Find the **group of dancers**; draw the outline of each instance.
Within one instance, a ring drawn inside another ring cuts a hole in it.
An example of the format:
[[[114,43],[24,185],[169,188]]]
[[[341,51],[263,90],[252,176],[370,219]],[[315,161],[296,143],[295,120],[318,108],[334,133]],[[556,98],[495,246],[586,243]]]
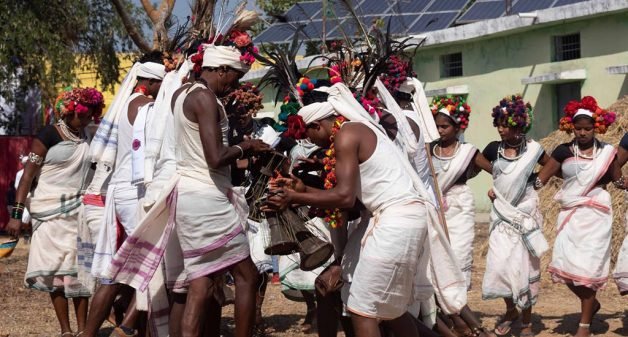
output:
[[[249,220],[249,206],[266,215],[299,205],[308,207],[318,235],[334,244],[334,256],[314,271],[299,271],[298,254],[281,259],[283,287],[307,302],[310,322],[316,312],[319,336],[335,336],[340,322],[347,336],[471,336],[510,335],[512,325],[521,318],[521,336],[533,336],[532,309],[540,294],[540,257],[550,248],[541,231],[543,222],[537,192],[555,175],[564,181],[555,199],[561,204],[549,272],[554,282],[564,283],[581,300],[581,318],[574,336],[589,336],[592,319],[601,306],[595,293],[609,281],[612,204],[606,185],[627,188],[620,169],[628,159],[628,135],[623,138],[618,149],[597,139],[615,121],[616,115],[598,106],[592,96],[568,103],[560,127],[575,138],[548,153],[537,142],[524,136],[533,125],[533,107],[515,94],[502,99],[491,113],[499,138],[482,151],[458,138],[469,126],[471,109],[462,97],[438,97],[428,106],[419,83],[402,54],[381,56],[376,63],[363,60],[378,53],[359,53],[347,61],[344,48],[328,65],[329,77],[317,79],[300,74],[285,57],[272,59],[259,55],[246,31],[250,26],[237,18],[229,28],[193,46],[179,61],[164,61],[164,52],[147,53],[133,65],[101,121],[103,95],[94,88],[64,89],[55,103],[56,124],[44,127],[33,142],[17,192],[7,232],[19,237],[25,208],[31,212],[33,229],[25,286],[49,293],[60,325],[60,336],[95,337],[106,318],[117,324],[111,336],[219,336],[225,283],[232,278],[235,285],[235,337],[251,336],[261,323],[261,307],[270,257],[265,254],[267,222]],[[488,256],[482,287],[483,299],[503,298],[506,312],[494,329],[485,329],[466,303],[471,283],[475,218],[474,196],[466,183],[482,170],[493,175],[493,186],[486,189],[492,201]],[[252,118],[261,105],[259,90],[250,84],[238,85],[257,56],[272,72],[284,74],[278,90],[286,94],[277,123],[262,123]],[[275,173],[259,206],[247,203],[245,193],[263,155],[273,151],[290,157],[288,174]],[[628,293],[628,245],[625,240],[613,275],[622,295]],[[69,298],[73,301],[78,327],[71,329],[68,310]],[[100,123],[92,136],[84,131],[93,120]]]

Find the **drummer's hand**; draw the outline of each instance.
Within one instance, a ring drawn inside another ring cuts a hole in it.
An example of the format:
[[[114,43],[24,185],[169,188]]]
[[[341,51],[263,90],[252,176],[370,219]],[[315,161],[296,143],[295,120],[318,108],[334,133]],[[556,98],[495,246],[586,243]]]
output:
[[[496,198],[496,196],[492,188],[488,191],[488,196],[492,203]]]
[[[15,219],[11,218],[5,229],[8,234],[13,237],[19,237],[20,233],[21,233],[22,225],[21,219]]]
[[[271,190],[267,199],[267,201],[259,208],[263,212],[269,212],[281,210],[285,210],[291,203],[291,194],[294,191],[281,188],[279,189]]]
[[[280,177],[269,180],[269,188],[272,192],[275,189],[283,188],[285,190],[291,190],[297,192],[305,192],[306,188],[305,184],[300,179],[295,176],[291,174],[289,178],[280,176]]]

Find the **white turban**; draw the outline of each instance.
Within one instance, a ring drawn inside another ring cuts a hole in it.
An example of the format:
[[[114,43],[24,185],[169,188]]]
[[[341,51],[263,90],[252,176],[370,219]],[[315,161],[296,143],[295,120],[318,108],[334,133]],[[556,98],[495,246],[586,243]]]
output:
[[[306,124],[324,119],[335,114],[341,115],[351,121],[358,122],[366,122],[383,132],[383,129],[369,114],[355,98],[349,88],[343,83],[337,83],[330,87],[323,87],[317,88],[314,90],[328,93],[328,97],[327,102],[310,104],[300,109],[298,114],[301,116]]]
[[[143,63],[140,63],[137,70],[137,77],[148,79],[164,80],[162,79],[166,76],[165,65],[153,62],[147,62]]]
[[[217,68],[223,66],[227,66],[246,73],[250,70],[250,65],[240,61],[241,53],[235,46],[218,46],[211,44],[206,44],[204,48],[202,67],[206,67]]]

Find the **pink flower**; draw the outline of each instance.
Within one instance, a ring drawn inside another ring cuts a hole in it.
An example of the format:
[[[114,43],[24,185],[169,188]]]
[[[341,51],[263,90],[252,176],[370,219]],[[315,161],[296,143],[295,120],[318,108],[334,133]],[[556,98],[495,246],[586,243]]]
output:
[[[252,43],[251,37],[247,35],[249,34],[242,34],[235,37],[234,42],[237,45],[235,46],[241,47],[239,48],[245,47]]]

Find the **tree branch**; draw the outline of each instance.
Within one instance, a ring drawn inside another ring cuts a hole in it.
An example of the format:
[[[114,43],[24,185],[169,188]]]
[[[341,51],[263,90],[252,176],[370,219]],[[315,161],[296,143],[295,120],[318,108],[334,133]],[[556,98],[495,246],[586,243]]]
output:
[[[153,44],[153,48],[156,49],[164,50],[169,42],[168,32],[165,26],[166,21],[171,15],[174,5],[174,0],[162,0],[161,4],[160,4],[158,13],[159,15],[157,21],[153,21],[154,33]]]
[[[111,0],[111,1],[115,8],[122,21],[125,28],[129,36],[140,50],[145,53],[149,52],[153,49],[145,40],[142,35],[138,32],[137,28],[129,16],[124,5],[121,0]]]
[[[146,12],[153,24],[157,22],[159,19],[159,14],[150,1],[151,0],[140,0],[140,1]]]

